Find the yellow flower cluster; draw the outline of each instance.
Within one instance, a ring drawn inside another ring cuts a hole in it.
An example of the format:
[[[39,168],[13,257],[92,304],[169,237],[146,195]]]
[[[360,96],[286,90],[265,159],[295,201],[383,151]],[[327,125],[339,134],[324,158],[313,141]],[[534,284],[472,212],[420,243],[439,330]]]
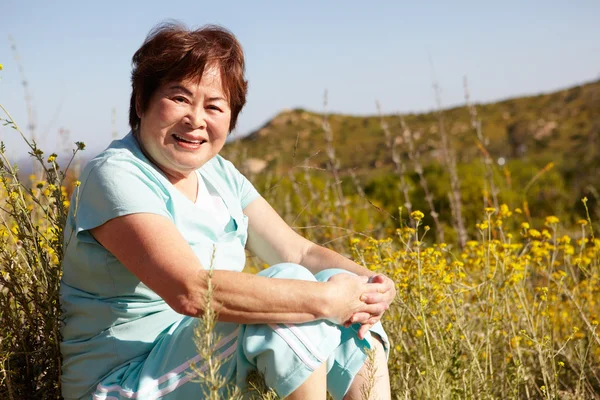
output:
[[[392,355],[390,368],[401,376],[412,373],[409,366],[416,365],[434,376],[444,376],[452,360],[474,376],[480,376],[482,386],[486,380],[485,370],[494,371],[502,376],[511,376],[520,368],[527,368],[535,380],[552,379],[558,369],[576,368],[572,361],[580,356],[580,346],[590,346],[585,368],[600,368],[600,340],[597,328],[600,318],[600,239],[590,238],[591,232],[583,232],[584,236],[559,234],[560,222],[556,216],[545,217],[544,227],[531,226],[528,221],[517,221],[523,214],[504,205],[484,210],[485,219],[475,227],[483,233],[478,240],[468,241],[462,250],[445,243],[429,244],[423,240],[425,228],[405,226],[396,230],[396,239],[362,239],[357,237],[350,240],[353,258],[375,271],[386,274],[396,282],[399,294],[383,322],[397,348]],[[409,217],[419,223],[425,214],[414,210]],[[423,375],[415,375],[413,382],[424,382]],[[520,230],[513,232],[507,230],[507,226],[518,226]]]

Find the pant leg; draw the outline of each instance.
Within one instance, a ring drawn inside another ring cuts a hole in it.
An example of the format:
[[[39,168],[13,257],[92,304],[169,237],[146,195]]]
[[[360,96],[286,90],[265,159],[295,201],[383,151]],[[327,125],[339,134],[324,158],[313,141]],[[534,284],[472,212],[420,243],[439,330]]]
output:
[[[323,362],[327,363],[328,373],[327,380],[328,390],[334,399],[341,399],[347,391],[366,359],[366,351],[370,346],[368,340],[360,340],[357,335],[359,325],[347,328],[322,320],[300,324],[270,324],[246,325],[241,328],[237,365],[238,385],[244,386],[247,374],[253,369],[257,369],[264,374],[266,384],[273,389],[281,396],[287,396],[301,385]],[[264,276],[282,279],[298,279],[312,281],[325,281],[336,273],[349,273],[344,270],[326,270],[315,276],[305,268],[296,264],[285,263],[274,265],[258,274]],[[372,328],[387,342],[387,337],[380,324]]]
[[[246,378],[249,372],[255,369],[264,374],[265,383],[276,391],[279,396],[287,396],[301,385],[322,363],[326,362],[333,350],[339,345],[341,333],[335,324],[325,321],[315,321],[310,323],[298,324],[267,324],[243,325],[240,334],[240,341],[241,345],[237,362],[238,385],[244,386]],[[316,282],[315,276],[305,268],[299,265],[290,263],[281,263],[262,271],[258,275],[281,279],[296,279]]]
[[[332,357],[333,359],[328,369],[327,384],[329,392],[334,399],[341,399],[347,392],[354,378],[358,373],[367,359],[366,350],[371,347],[369,335],[361,341],[358,337],[358,332],[361,324],[354,324],[349,327],[337,326],[341,332],[341,340],[340,345],[336,348]],[[369,333],[378,336],[383,344],[387,358],[389,358],[389,352],[390,346],[388,337],[380,322],[379,322],[370,329]],[[323,283],[333,276],[340,273],[345,273],[352,274],[351,272],[341,269],[327,269],[316,274],[316,279]]]
[[[132,360],[128,365],[114,371],[103,379],[92,395],[92,400],[121,400],[138,399],[151,400],[155,399],[170,400],[176,400],[201,399],[206,386],[198,382],[197,369],[205,371],[207,366],[198,354],[194,340],[198,319],[191,317],[182,317],[181,321],[173,324],[157,342],[149,354],[142,356],[137,360]],[[220,337],[220,341],[215,344],[215,352],[214,357],[219,359],[224,363],[219,371],[220,375],[234,382],[235,370],[235,356],[238,346],[238,337],[241,325],[229,323],[218,322],[214,333]]]

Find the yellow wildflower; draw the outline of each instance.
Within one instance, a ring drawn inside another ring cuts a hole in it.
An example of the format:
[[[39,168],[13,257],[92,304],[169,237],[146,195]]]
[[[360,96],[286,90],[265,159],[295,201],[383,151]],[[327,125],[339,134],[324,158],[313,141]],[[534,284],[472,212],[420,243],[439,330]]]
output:
[[[546,216],[545,223],[548,227],[549,226],[557,224],[559,221],[559,219],[555,216],[548,216],[547,218]]]
[[[559,239],[559,243],[563,243],[567,244],[571,243],[571,238],[569,236],[565,235],[564,235]]]
[[[411,211],[410,218],[415,220],[416,221],[421,221],[424,216],[424,215],[421,211],[417,210],[412,212]]]
[[[510,217],[512,214],[508,206],[509,205],[503,204],[500,206],[499,216],[502,217]]]
[[[476,224],[476,227],[481,230],[485,230],[489,227],[488,226],[487,222],[482,222],[484,223]]]
[[[533,238],[537,238],[541,237],[541,234],[538,230],[534,229],[529,229],[528,232],[529,236],[531,236]]]
[[[521,225],[521,229],[522,228],[526,230],[530,228],[530,227],[529,223],[525,222],[524,221]]]

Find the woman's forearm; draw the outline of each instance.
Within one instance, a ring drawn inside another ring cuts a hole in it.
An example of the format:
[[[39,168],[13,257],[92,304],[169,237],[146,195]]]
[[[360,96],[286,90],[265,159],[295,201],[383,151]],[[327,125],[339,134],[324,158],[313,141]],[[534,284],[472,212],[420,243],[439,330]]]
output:
[[[328,318],[328,299],[331,294],[331,290],[326,283],[298,280],[269,278],[240,272],[215,270],[212,277],[212,302],[218,314],[218,319],[225,322],[230,322],[251,324],[256,323],[299,323]],[[208,283],[208,272],[204,270],[191,280],[185,291],[186,295],[179,300],[178,312],[192,316],[201,316],[205,306]]]

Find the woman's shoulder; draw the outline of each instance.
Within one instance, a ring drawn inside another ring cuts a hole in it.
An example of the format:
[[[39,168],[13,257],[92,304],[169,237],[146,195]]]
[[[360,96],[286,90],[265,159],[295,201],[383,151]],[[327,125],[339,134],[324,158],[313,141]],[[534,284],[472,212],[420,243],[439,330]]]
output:
[[[218,154],[208,161],[205,165],[201,167],[201,170],[208,173],[216,175],[217,177],[225,180],[229,180],[237,178],[241,174],[234,165],[233,163],[226,159]]]
[[[87,162],[80,176],[80,180],[83,184],[86,179],[91,175],[98,175],[113,180],[118,180],[124,178],[124,175],[129,174],[140,175],[160,183],[161,179],[159,174],[143,154],[135,138],[131,132],[122,139],[115,140],[104,150]]]
[[[142,164],[147,161],[140,149],[136,139],[131,132],[122,138],[112,141],[109,146],[94,157],[88,162],[86,166],[91,166],[93,167],[108,162],[106,161],[138,164]]]

